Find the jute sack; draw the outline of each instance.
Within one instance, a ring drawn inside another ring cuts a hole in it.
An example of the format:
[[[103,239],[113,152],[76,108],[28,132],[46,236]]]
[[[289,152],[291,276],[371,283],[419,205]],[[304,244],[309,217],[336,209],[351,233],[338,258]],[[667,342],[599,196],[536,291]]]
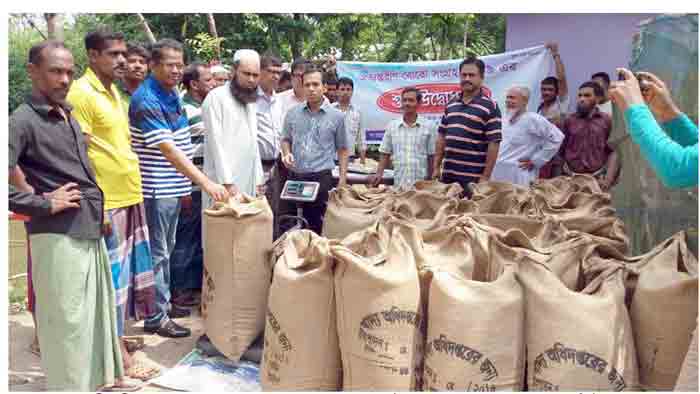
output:
[[[231,198],[227,204],[217,202],[209,209],[204,210],[204,275],[202,295],[202,313],[205,330],[210,340],[218,350],[231,360],[238,361],[243,354],[264,328],[268,293],[271,277],[268,260],[270,256],[272,241],[272,212],[265,198],[254,198],[242,195],[241,201]]]
[[[339,338],[343,369],[343,390],[376,391],[410,391],[419,388],[422,375],[422,352],[424,337],[420,330],[423,313],[415,257],[411,245],[416,243],[419,236],[415,227],[398,222],[390,222],[390,230],[375,232],[373,236],[366,239],[365,243],[374,242],[365,249],[380,253],[369,255],[357,254],[344,245],[332,245],[331,250],[336,260],[335,285]],[[384,240],[377,240],[378,236],[389,238]]]
[[[354,232],[366,229],[374,223],[383,214],[388,211],[388,207],[394,199],[387,194],[387,198],[366,200],[351,196],[354,192],[347,187],[330,191],[326,212],[324,216],[322,234],[325,237],[331,239],[342,239]]]
[[[469,219],[458,220],[458,218],[452,217],[449,222],[435,230],[426,231],[422,232],[423,248],[425,254],[424,265],[419,266],[419,270],[436,270],[440,269],[468,279],[473,279],[477,263],[487,264],[489,258],[487,248],[489,234],[480,228],[473,228]],[[429,285],[429,276],[422,280],[424,287]],[[486,267],[480,267],[481,277]]]
[[[389,208],[392,214],[412,223],[421,231],[428,231],[440,227],[448,216],[453,213],[459,204],[459,200],[457,198],[444,195],[439,195],[426,191],[412,190],[397,194],[392,204]]]
[[[691,344],[686,355],[679,377],[675,386],[674,391],[689,392],[698,392],[698,384],[699,380],[698,375],[698,330],[696,326]]]
[[[522,391],[523,376],[525,365],[524,314],[525,302],[522,290],[514,275],[517,265],[509,265],[497,280],[490,282],[473,281],[458,275],[439,270],[435,271],[431,284],[428,311],[427,338],[424,369],[423,390],[430,391]]]
[[[419,190],[428,191],[442,196],[453,197],[459,198],[464,190],[458,183],[447,184],[434,180],[429,181],[427,180],[421,180],[416,182],[414,186],[415,190]]]
[[[273,278],[269,294],[263,356],[261,364],[261,382],[264,391],[335,391],[341,388],[342,371],[336,321],[333,273],[333,260],[330,254],[330,241],[307,230],[289,232],[283,241],[276,245],[280,256],[275,263]]]
[[[338,200],[344,207],[351,208],[373,208],[385,203],[386,199],[395,193],[392,189],[382,185],[379,187],[373,188],[369,188],[365,185],[359,184],[353,184],[333,189],[331,193],[335,194]]]
[[[626,231],[624,223],[620,218],[612,216],[608,217],[582,217],[562,219],[554,217],[557,221],[561,222],[563,226],[575,236],[584,234],[595,240],[599,243],[608,245],[616,249],[622,253],[627,253],[629,249],[630,241]]]
[[[502,193],[512,193],[519,196],[524,195],[529,193],[529,189],[528,187],[506,182],[488,181],[484,182],[472,183],[469,185],[472,195],[471,199],[477,201],[495,194]]]
[[[592,176],[584,174],[577,174],[573,176],[561,176],[549,179],[538,179],[531,185],[532,189],[546,191],[549,195],[568,194],[574,192],[582,192],[592,194],[598,194],[603,193],[596,179]],[[551,199],[555,201],[556,197]]]
[[[638,277],[632,298],[630,313],[640,367],[640,382],[643,389],[654,391],[668,391],[673,390],[697,325],[698,311],[698,262],[686,245],[684,233],[680,232],[664,242],[636,265]]]
[[[553,194],[548,194],[538,191],[533,191],[531,194],[537,209],[540,214],[548,216],[555,216],[564,219],[569,218],[597,216],[602,217],[615,216],[616,212],[611,203],[610,194],[589,194],[580,192]]]
[[[489,228],[489,232],[507,245],[526,247],[532,250],[542,250],[563,242],[570,238],[570,235],[562,223],[550,218],[535,219],[531,218],[512,215],[492,214],[474,214],[467,216],[473,221]]]
[[[520,193],[512,191],[499,191],[486,196],[478,198],[474,196],[472,198],[476,205],[478,213],[487,214],[502,214],[522,216],[531,216],[536,213],[529,194],[525,193]]]
[[[616,266],[599,275],[579,292],[572,291],[564,286],[559,279],[542,264],[527,260],[522,262],[516,275],[524,289],[526,302],[526,329],[528,388],[534,391],[638,391],[638,368],[633,336],[627,310],[624,303],[625,292],[624,281],[625,271]]]

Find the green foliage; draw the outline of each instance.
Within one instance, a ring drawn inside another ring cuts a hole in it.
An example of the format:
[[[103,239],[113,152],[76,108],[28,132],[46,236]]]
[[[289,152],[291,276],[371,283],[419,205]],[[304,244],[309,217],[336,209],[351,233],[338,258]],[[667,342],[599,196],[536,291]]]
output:
[[[207,33],[199,33],[193,38],[185,39],[185,43],[189,46],[198,59],[205,62],[209,62],[214,59],[218,59],[218,48],[220,48],[221,44],[225,39],[224,37],[219,37],[217,38],[213,37]]]
[[[223,63],[230,63],[231,53],[240,48],[250,48],[261,52],[272,51],[288,62],[299,56],[316,59],[332,54],[338,55],[340,60],[398,62],[426,60],[441,60],[459,58],[469,54],[484,55],[502,52],[505,48],[505,16],[498,14],[318,14],[287,13],[263,14],[214,14]],[[143,14],[156,38],[172,38],[184,43],[186,59],[208,61],[216,57],[216,40],[209,33],[207,18],[205,13],[171,14]],[[86,66],[86,55],[83,46],[84,35],[102,24],[123,33],[128,42],[148,43],[136,14],[75,14],[64,30],[67,45],[73,52],[76,64],[76,76],[80,76]],[[20,23],[10,23],[9,41],[10,85],[9,109],[13,110],[30,90],[30,83],[24,70],[28,48],[42,39],[38,32]]]
[[[9,95],[8,100],[9,112],[11,112],[24,101],[26,96],[31,92],[31,82],[26,71],[29,49],[34,45],[42,41],[44,37],[35,29],[21,29],[10,27],[8,34],[9,48],[8,52]],[[84,37],[85,33],[96,26],[94,19],[88,16],[79,16],[75,21],[75,25],[70,28],[66,28],[64,34],[64,41],[67,48],[71,50],[74,58],[76,76],[81,76],[87,65],[87,56],[84,47]]]

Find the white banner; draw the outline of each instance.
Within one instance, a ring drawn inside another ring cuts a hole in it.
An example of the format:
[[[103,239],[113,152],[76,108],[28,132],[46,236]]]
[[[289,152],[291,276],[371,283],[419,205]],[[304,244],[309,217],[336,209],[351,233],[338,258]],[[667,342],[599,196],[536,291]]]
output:
[[[400,63],[356,62],[337,62],[338,77],[349,77],[354,81],[353,105],[362,112],[362,126],[366,133],[368,144],[380,144],[387,123],[401,116],[400,101],[400,93],[405,87],[415,86],[423,93],[422,104],[418,109],[420,115],[438,124],[448,101],[461,92],[458,67],[463,59],[456,60]],[[503,112],[506,90],[513,85],[521,85],[529,87],[531,91],[529,109],[535,111],[540,101],[539,84],[548,75],[553,63],[545,46],[538,46],[494,55],[481,57],[486,66],[484,84],[485,90],[497,101]]]

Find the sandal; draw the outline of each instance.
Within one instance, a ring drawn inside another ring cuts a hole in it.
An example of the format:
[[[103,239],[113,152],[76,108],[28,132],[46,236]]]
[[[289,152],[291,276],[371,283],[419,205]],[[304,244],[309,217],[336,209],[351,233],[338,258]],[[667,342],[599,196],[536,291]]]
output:
[[[32,342],[29,347],[29,350],[30,352],[38,357],[42,357],[41,356],[40,348],[37,342]]]
[[[133,359],[132,364],[126,371],[125,369],[125,375],[130,378],[140,380],[145,382],[156,377],[160,375],[161,371],[158,367],[150,366],[141,360]]]
[[[140,390],[143,386],[141,382],[133,380],[134,379],[123,378],[121,384],[116,384],[109,386],[104,386],[97,391],[104,392],[134,392]]]
[[[143,336],[123,336],[122,339],[124,343],[126,350],[130,353],[134,353],[139,350],[143,349],[145,346],[145,341]]]

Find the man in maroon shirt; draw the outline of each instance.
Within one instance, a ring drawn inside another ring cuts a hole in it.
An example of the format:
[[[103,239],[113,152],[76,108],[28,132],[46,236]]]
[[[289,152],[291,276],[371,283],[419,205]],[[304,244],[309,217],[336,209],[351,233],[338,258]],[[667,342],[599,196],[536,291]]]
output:
[[[579,86],[577,102],[577,112],[567,115],[562,125],[562,131],[565,136],[560,153],[564,160],[563,173],[567,175],[580,174],[590,174],[597,178],[603,191],[608,191],[616,181],[620,166],[617,155],[609,145],[608,141],[612,128],[612,121],[609,115],[600,111],[597,107],[597,97],[602,96],[602,88],[596,82],[588,81]]]

